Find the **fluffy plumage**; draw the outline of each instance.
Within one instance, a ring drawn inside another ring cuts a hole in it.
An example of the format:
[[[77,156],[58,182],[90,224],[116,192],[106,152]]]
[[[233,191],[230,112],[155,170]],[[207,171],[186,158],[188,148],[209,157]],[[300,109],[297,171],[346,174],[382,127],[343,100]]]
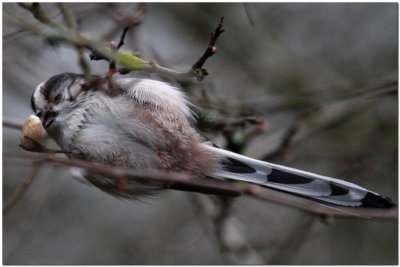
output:
[[[145,169],[151,171],[156,171],[161,169],[190,172],[200,177],[211,177],[238,180],[257,184],[292,194],[335,205],[354,207],[370,207],[385,208],[393,205],[390,201],[355,184],[253,159],[214,147],[206,143],[191,125],[191,113],[187,99],[178,88],[157,80],[132,78],[126,79],[113,79],[106,87],[102,86],[83,91],[79,83],[83,76],[76,74],[65,73],[54,76],[38,86],[32,96],[31,102],[32,108],[41,119],[48,133],[64,150],[72,152],[69,156],[98,163],[136,169]],[[86,175],[87,180],[108,193],[128,198],[146,195],[160,188],[155,185],[150,185],[147,181],[119,180],[98,175]]]

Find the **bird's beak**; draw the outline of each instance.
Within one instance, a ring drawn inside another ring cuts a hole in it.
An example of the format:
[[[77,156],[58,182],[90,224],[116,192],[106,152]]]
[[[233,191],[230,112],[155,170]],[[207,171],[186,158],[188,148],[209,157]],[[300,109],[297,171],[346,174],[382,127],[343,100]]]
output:
[[[45,129],[48,129],[53,123],[58,114],[58,113],[51,110],[46,110],[39,112],[36,114],[40,119],[42,122],[42,124]]]

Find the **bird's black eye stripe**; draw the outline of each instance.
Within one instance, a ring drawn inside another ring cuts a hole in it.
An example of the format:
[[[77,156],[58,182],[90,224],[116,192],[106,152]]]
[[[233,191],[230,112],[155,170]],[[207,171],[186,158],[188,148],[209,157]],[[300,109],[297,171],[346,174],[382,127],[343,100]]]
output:
[[[44,97],[49,101],[49,97],[51,96],[51,93],[64,88],[64,89],[69,88],[75,83],[76,83],[76,80],[83,77],[82,75],[70,73],[61,73],[63,74],[56,75],[47,80],[41,89],[41,91]]]
[[[47,100],[49,100],[50,93],[55,90],[59,87],[62,81],[62,79],[59,79],[61,78],[56,76],[51,78],[50,78],[44,85],[41,89],[41,91],[43,95],[46,99]]]
[[[32,111],[36,112],[36,106],[34,102],[34,96],[33,98],[34,93],[33,92],[30,100],[31,107],[32,109]]]
[[[61,94],[57,94],[54,99],[54,101],[56,104],[60,102],[62,95]]]

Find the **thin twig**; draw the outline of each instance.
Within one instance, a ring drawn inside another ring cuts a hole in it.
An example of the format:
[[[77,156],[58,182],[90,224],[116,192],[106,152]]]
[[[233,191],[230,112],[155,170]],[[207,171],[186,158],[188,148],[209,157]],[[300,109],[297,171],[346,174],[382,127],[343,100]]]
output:
[[[73,14],[65,3],[57,3],[58,6],[63,16],[65,24],[71,29],[75,31],[78,31],[78,25],[76,17]],[[82,71],[84,74],[85,79],[89,79],[90,75],[90,67],[84,56],[84,47],[76,44],[76,48],[78,53],[78,58],[79,64],[81,67]]]
[[[5,116],[4,118],[3,116],[3,126],[6,127],[13,128],[11,129],[21,130],[23,126],[23,122],[21,122],[18,120]]]
[[[229,196],[239,196],[242,192],[232,184],[226,182],[213,179],[197,178],[187,173],[168,172],[158,171],[157,173],[151,172],[140,171],[111,166],[100,165],[85,161],[75,159],[73,160],[64,159],[52,156],[47,156],[40,159],[39,162],[47,163],[51,163],[64,166],[70,166],[83,168],[90,172],[91,172],[111,177],[137,179],[145,179],[151,182],[159,183],[161,182],[166,188],[185,191],[192,191],[209,194],[217,194]]]
[[[76,46],[76,48],[78,52],[78,58],[79,64],[81,68],[84,75],[84,80],[90,80],[91,75],[91,71],[90,66],[85,57],[84,52],[84,47],[80,46]]]
[[[243,3],[243,7],[247,18],[252,28],[255,29],[254,16],[253,12],[252,11],[252,3],[248,2],[244,2],[246,3]]]
[[[100,166],[89,162],[77,160],[68,160],[49,156],[46,161],[58,164],[85,168],[86,170],[97,173],[102,174],[119,177],[137,178],[141,178],[156,182],[163,182],[168,188],[173,189],[187,191],[193,191],[211,194],[220,194],[234,196],[238,196],[241,194],[239,189],[232,185],[221,181],[209,179],[199,179],[185,173],[163,172],[161,171],[157,173],[142,172],[110,166]]]
[[[152,173],[123,168],[112,166],[99,165],[94,163],[80,160],[71,160],[50,156],[43,156],[9,155],[6,154],[5,157],[44,163],[51,163],[63,166],[72,166],[86,169],[88,171],[112,177],[123,177],[131,179],[147,179],[152,182],[159,184],[164,184],[166,188],[185,191],[190,191],[208,194],[212,194],[232,196],[246,195],[250,197],[262,200],[270,201],[312,213],[326,216],[365,218],[390,219],[397,218],[397,207],[385,209],[363,208],[350,208],[319,203],[299,197],[276,191],[256,185],[243,184],[243,187],[236,186],[230,182],[211,179],[196,178],[186,173],[166,172],[160,171],[156,173]]]
[[[215,44],[220,35],[226,30],[222,28],[223,26],[224,17],[221,17],[219,24],[215,30],[215,31],[211,33],[210,40],[208,46],[201,57],[192,65],[192,71],[195,75],[198,81],[200,81],[204,79],[204,77],[208,75],[208,71],[207,70],[202,68],[207,59],[215,54],[217,50],[217,47],[215,47]]]
[[[215,30],[215,31],[211,33],[210,40],[208,46],[201,57],[193,64],[192,69],[194,70],[201,69],[208,58],[212,56],[216,53],[217,48],[216,50],[215,44],[220,35],[226,30],[222,28],[223,26],[224,17],[223,16],[220,20],[219,24]]]
[[[288,129],[285,133],[279,145],[273,152],[269,154],[264,156],[263,159],[265,161],[271,161],[279,159],[285,157],[292,143],[295,136],[298,132],[301,126],[303,121],[307,119],[310,115],[309,111],[301,114]]]
[[[45,24],[59,30],[65,30],[65,27],[54,20],[50,18],[46,11],[44,11],[39,3],[18,3],[21,7],[29,11],[33,14],[36,19]]]
[[[360,109],[365,107],[373,101],[376,97],[389,95],[397,92],[397,88],[392,88],[393,84],[391,80],[389,83],[380,84],[374,89],[368,89],[365,93],[361,94],[318,107],[312,107],[301,113],[285,131],[280,143],[273,151],[268,153],[260,158],[265,161],[271,161],[283,158],[286,156],[292,144],[298,142],[298,141],[307,137],[317,130],[332,124],[338,121],[342,118]],[[390,86],[386,89],[386,85]]]
[[[142,59],[134,54],[122,51],[115,53],[112,49],[108,48],[104,45],[105,41],[92,41],[79,33],[69,30],[62,31],[55,29],[44,28],[33,24],[21,18],[16,18],[12,15],[5,13],[2,16],[9,22],[19,27],[44,37],[50,42],[63,42],[71,44],[75,46],[82,46],[92,51],[96,51],[96,54],[107,60],[112,59],[118,63],[124,65],[125,67],[117,70],[125,73],[128,71],[140,70],[155,73],[172,78],[179,81],[186,80],[195,77],[204,77],[204,75],[200,73],[196,73],[191,70],[183,72],[174,70],[161,66],[156,63]]]
[[[235,199],[220,196],[209,198],[203,198],[202,196],[190,195],[193,204],[196,209],[197,218],[201,224],[201,226],[206,228],[204,230],[208,232],[211,227],[213,230],[214,238],[208,240],[216,242],[223,260],[225,264],[261,264],[264,262],[260,254],[255,249],[253,242],[250,242],[249,237],[245,235],[246,231],[242,231],[249,226],[241,223],[241,221],[235,216],[233,203]]]
[[[48,148],[38,141],[28,136],[24,136],[24,138],[28,140],[28,144],[20,144],[19,146],[23,149],[30,152],[45,153],[57,153],[68,154],[72,152],[58,149],[52,149]]]
[[[214,229],[216,238],[218,242],[219,248],[221,253],[224,254],[229,251],[229,248],[224,239],[224,231],[225,223],[229,218],[231,216],[233,203],[231,199],[223,198],[222,197],[217,199],[221,200],[220,201],[220,208],[218,214],[215,215],[213,219]]]
[[[25,178],[24,178],[22,183],[19,188],[18,188],[4,201],[3,208],[3,214],[10,210],[10,209],[22,196],[30,186],[32,183],[42,164],[41,162],[34,162],[29,172]]]
[[[125,27],[123,30],[122,34],[119,41],[118,45],[114,45],[116,44],[113,42],[110,43],[110,46],[114,51],[118,51],[124,44],[124,40],[126,36],[127,32],[130,28],[131,27]],[[116,70],[116,64],[115,60],[111,60],[109,64],[109,71],[110,73],[114,73]],[[93,52],[92,53],[93,55]]]
[[[76,19],[72,12],[70,10],[65,3],[57,3],[62,14],[64,19],[65,24],[70,28],[74,30],[78,30],[78,24]]]
[[[131,27],[125,27],[123,30],[123,32],[120,38],[120,40],[117,46],[117,49],[120,49],[124,44],[124,40],[126,36],[127,32],[130,28]]]
[[[104,46],[105,41],[94,42],[85,37],[75,30],[60,25],[50,18],[44,10],[40,8],[40,5],[22,4],[20,5],[33,13],[33,15],[41,22],[51,27],[51,29],[47,28],[43,28],[33,24],[21,18],[16,18],[8,13],[2,15],[10,22],[21,28],[28,30],[44,37],[51,42],[65,42],[80,47],[84,47],[94,52],[97,59],[105,59],[111,61],[113,60],[117,63],[124,65],[121,70],[125,73],[128,71],[140,70],[152,72],[171,77],[177,80],[186,80],[195,77],[200,81],[208,74],[206,70],[201,68],[207,59],[216,52],[215,42],[224,30],[222,28],[223,18],[221,18],[220,23],[211,37],[208,47],[203,55],[192,67],[189,71],[181,72],[169,69],[161,66],[153,62],[144,60],[134,54],[121,51],[115,52],[115,49],[111,49]]]
[[[252,125],[259,126],[265,124],[265,120],[252,116],[248,116],[250,117],[232,118],[224,118],[214,122],[208,125],[208,127],[212,128],[213,130],[220,131],[218,130],[227,131],[234,131],[240,128],[244,128],[250,126],[248,125]]]

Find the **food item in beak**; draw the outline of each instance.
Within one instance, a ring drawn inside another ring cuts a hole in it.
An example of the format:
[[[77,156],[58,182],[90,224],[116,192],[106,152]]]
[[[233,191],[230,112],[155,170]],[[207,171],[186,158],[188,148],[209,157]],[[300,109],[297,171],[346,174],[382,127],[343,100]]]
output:
[[[40,143],[44,140],[44,135],[45,137],[44,131],[41,120],[36,116],[34,115],[30,115],[24,123],[21,133],[21,145],[29,149],[29,148],[34,149],[37,145],[38,144],[33,141]]]

